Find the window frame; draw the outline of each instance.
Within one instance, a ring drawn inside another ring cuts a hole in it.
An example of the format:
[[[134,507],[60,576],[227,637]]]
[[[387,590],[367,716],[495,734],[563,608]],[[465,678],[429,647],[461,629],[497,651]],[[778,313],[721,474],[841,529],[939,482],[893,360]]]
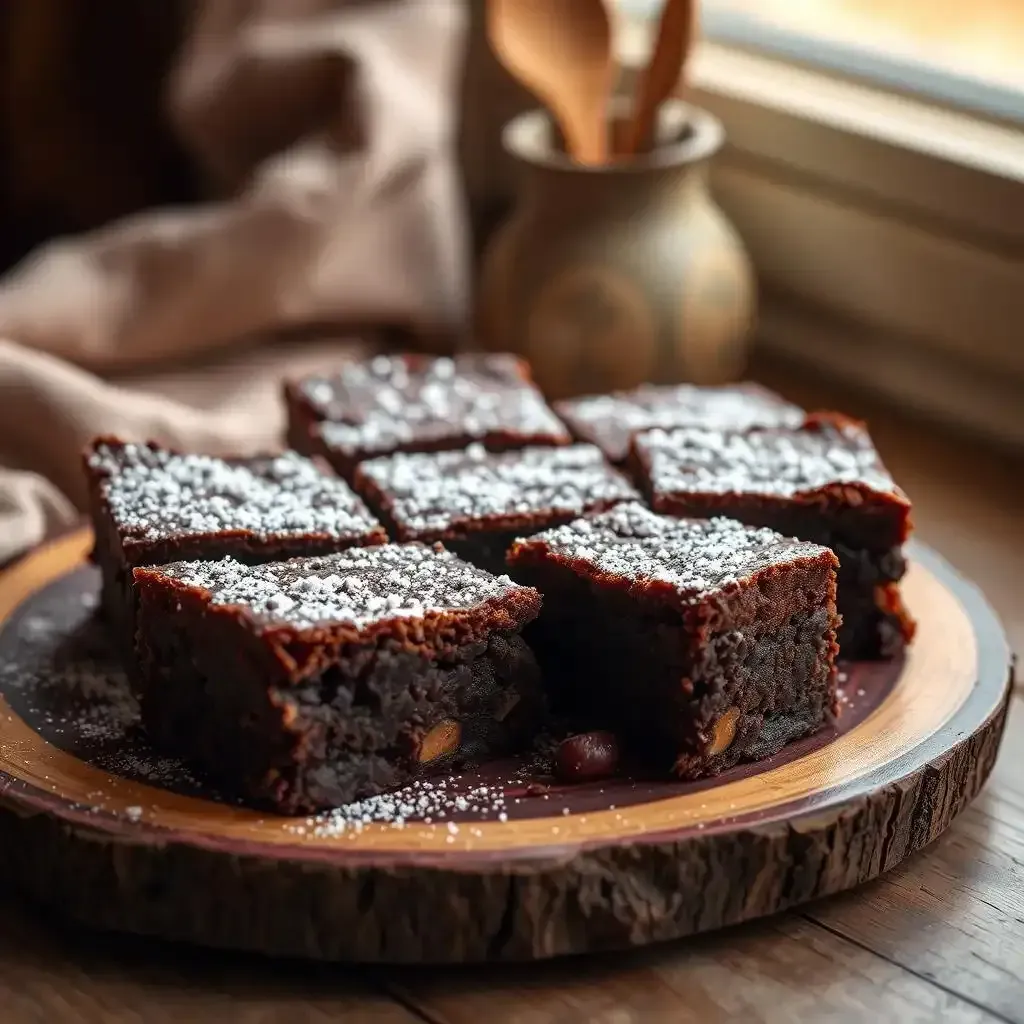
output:
[[[750,48],[705,39],[692,57],[683,97],[717,115],[725,125],[729,144],[712,165],[711,184],[720,203],[743,237],[759,271],[761,297],[757,344],[767,351],[836,376],[943,421],[1016,448],[1024,448],[1024,129],[940,103]],[[648,53],[651,20],[626,16],[622,42],[623,88],[629,90]]]
[[[849,43],[818,34],[809,35],[785,26],[773,24],[751,13],[703,0],[701,10],[702,37],[710,42],[771,57],[833,75],[843,76],[868,85],[947,106],[990,120],[1024,126],[1024,84],[1019,88],[994,80],[987,80],[906,55],[889,54],[882,50]],[[650,26],[657,16],[658,0],[616,0],[623,21]]]

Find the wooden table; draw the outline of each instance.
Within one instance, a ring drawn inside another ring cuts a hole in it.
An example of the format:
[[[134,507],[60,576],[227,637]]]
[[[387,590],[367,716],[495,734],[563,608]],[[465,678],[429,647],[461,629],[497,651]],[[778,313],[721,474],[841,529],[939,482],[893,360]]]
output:
[[[79,1022],[305,1022],[338,1020],[401,1024],[427,1021],[448,1024],[507,1024],[759,1021],[928,1021],[1024,1021],[1024,694],[1015,699],[1000,760],[985,792],[939,841],[884,878],[856,891],[762,923],[697,940],[621,955],[509,968],[380,970],[272,962],[127,938],[73,932],[42,918],[12,893],[0,898],[0,1022],[11,1024]],[[1024,574],[1024,473],[1019,462],[804,380],[773,367],[760,373],[764,380],[807,405],[832,404],[869,417],[890,467],[915,500],[919,534],[983,587],[1006,624],[1015,650],[1024,650],[1024,602],[1017,596]]]

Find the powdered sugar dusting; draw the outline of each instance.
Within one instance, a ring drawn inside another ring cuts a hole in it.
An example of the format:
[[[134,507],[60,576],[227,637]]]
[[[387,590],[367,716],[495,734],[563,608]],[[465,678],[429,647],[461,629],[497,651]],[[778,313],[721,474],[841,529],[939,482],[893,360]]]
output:
[[[202,793],[207,791],[178,760],[157,755],[150,750],[141,729],[138,704],[127,677],[110,646],[101,623],[89,617],[95,602],[95,593],[63,588],[34,598],[32,613],[16,619],[6,628],[15,630],[15,642],[6,642],[7,658],[0,664],[0,688],[12,710],[42,732],[55,745],[112,774],[157,784],[172,784],[178,792]],[[97,809],[102,809],[102,793],[96,793]]]
[[[569,434],[544,401],[538,390],[525,377],[519,361],[506,355],[467,355],[450,359],[398,355],[345,364],[334,376],[306,378],[297,387],[323,421],[319,431],[326,446],[350,456],[388,453],[408,444],[451,441],[453,448],[466,439],[485,440],[491,433],[523,435],[523,443],[564,443]]]
[[[380,825],[401,829],[410,825],[444,823],[450,842],[469,826],[448,820],[451,815],[472,815],[474,821],[506,821],[508,816],[506,787],[514,785],[514,780],[460,788],[456,779],[434,779],[418,779],[396,791],[364,799],[314,816],[286,827],[294,834],[316,838],[334,838],[359,835],[367,826]]]
[[[867,433],[859,425],[815,426],[799,429],[764,429],[748,431],[685,428],[668,431],[656,429],[637,436],[636,448],[648,470],[651,487],[655,495],[698,493],[703,494],[750,494],[791,497],[836,484],[858,484],[880,493],[891,494],[896,490],[894,481],[884,468]]]
[[[577,520],[570,524],[537,535],[514,548],[511,560],[515,564],[519,551],[540,548],[564,560],[580,562],[596,572],[633,583],[654,581],[670,585],[684,602],[698,601],[714,590],[737,582],[765,566],[783,564],[797,558],[816,557],[828,550],[817,545],[790,540],[769,529],[747,527],[731,519],[692,520],[663,517],[636,503],[625,503],[594,517]]]
[[[577,436],[598,445],[610,459],[618,463],[627,456],[631,436],[639,430],[695,425],[743,430],[755,426],[798,425],[804,417],[803,410],[758,385],[746,383],[721,387],[701,387],[689,384],[665,386],[645,384],[632,391],[585,397],[556,403],[555,408]]]
[[[362,502],[341,479],[322,472],[312,461],[294,453],[229,461],[205,455],[178,454],[150,445],[99,443],[89,458],[90,468],[106,477],[101,487],[118,528],[132,538],[153,541],[185,535],[201,535],[245,531],[260,539],[312,535],[359,541],[380,527]]]
[[[534,593],[512,582],[507,576],[494,576],[465,562],[449,552],[414,544],[352,549],[336,554],[250,566],[234,560],[179,562],[153,570],[163,576],[209,591],[211,604],[241,606],[255,618],[300,629],[328,623],[346,623],[360,628],[385,620],[420,617],[442,611],[467,610],[491,600],[497,600],[517,592]]]
[[[360,464],[358,472],[377,484],[389,501],[388,511],[406,537],[427,538],[481,519],[547,514],[548,524],[555,516],[575,515],[639,497],[636,490],[622,474],[608,465],[598,448],[591,445],[528,448],[504,453],[491,453],[475,444],[465,451],[397,455]]]
[[[138,707],[123,670],[113,659],[97,629],[82,630],[66,637],[58,622],[43,615],[33,615],[18,622],[18,656],[4,663],[0,670],[5,694],[21,696],[30,707],[34,707],[54,733],[96,742],[121,740],[138,723]]]

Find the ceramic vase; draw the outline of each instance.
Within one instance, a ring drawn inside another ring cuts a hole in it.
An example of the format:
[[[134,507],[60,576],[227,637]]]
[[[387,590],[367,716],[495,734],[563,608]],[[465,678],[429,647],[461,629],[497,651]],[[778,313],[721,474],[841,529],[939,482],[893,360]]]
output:
[[[676,100],[663,105],[652,151],[595,168],[574,163],[563,151],[549,117],[542,110],[524,113],[506,125],[502,142],[521,174],[516,209],[491,240],[483,259],[476,309],[477,340],[486,349],[517,352],[531,360],[538,383],[553,397],[631,387],[644,381],[722,383],[742,375],[755,309],[755,279],[742,243],[708,191],[708,166],[724,142],[724,129],[714,116]],[[612,125],[625,123],[621,108]]]

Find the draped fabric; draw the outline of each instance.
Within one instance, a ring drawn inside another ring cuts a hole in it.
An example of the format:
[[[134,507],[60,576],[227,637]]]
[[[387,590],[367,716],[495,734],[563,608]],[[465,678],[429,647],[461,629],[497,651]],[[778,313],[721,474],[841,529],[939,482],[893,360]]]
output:
[[[442,348],[458,337],[467,303],[466,238],[454,154],[458,82],[466,13],[459,0],[203,0],[196,4],[163,86],[169,123],[203,184],[202,202],[144,209],[87,232],[65,235],[36,249],[0,279],[0,562],[77,519],[83,501],[79,452],[94,434],[107,432],[211,452],[247,452],[275,447],[281,438],[280,379],[334,363],[395,331],[412,342]]]

